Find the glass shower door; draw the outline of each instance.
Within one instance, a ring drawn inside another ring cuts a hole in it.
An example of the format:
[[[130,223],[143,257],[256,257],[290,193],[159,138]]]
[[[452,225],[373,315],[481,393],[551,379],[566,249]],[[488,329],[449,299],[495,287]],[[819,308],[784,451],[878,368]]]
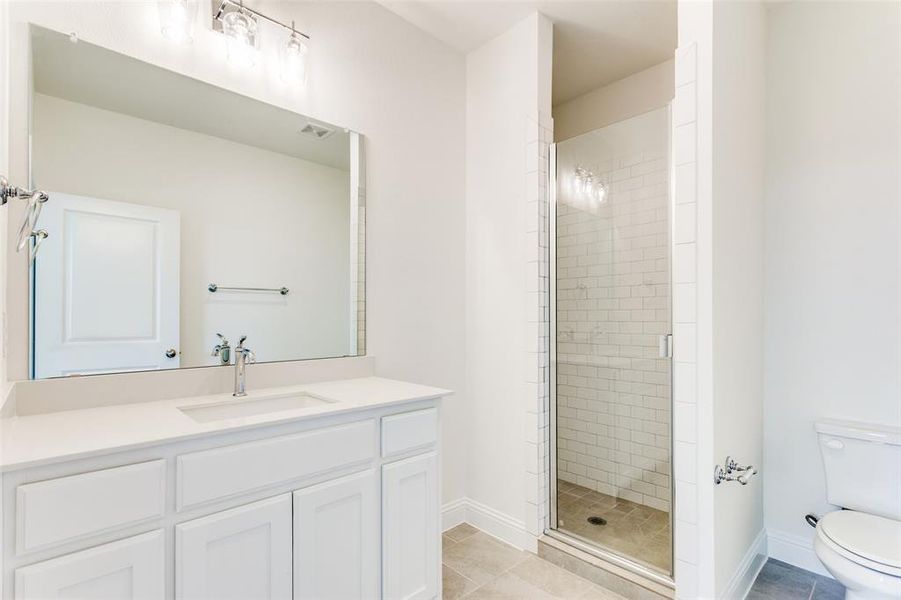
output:
[[[671,321],[670,265],[669,110],[664,108],[557,143],[551,168],[557,179],[552,184],[556,197],[551,211],[552,324],[551,391],[553,420],[552,527],[568,538],[656,573],[668,575],[672,572],[671,362],[669,356]]]

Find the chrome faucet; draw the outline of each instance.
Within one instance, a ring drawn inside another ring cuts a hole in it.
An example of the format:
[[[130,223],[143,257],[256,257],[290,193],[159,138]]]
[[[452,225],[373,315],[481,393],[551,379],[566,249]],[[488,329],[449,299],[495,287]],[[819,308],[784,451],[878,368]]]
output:
[[[244,347],[244,343],[248,336],[244,335],[240,339],[237,347],[235,347],[235,382],[233,396],[238,397],[246,396],[245,385],[245,368],[246,364],[255,362],[255,355],[250,349]]]
[[[229,365],[231,362],[231,348],[228,340],[220,333],[216,333],[220,341],[213,349],[212,354],[213,357],[218,357],[220,365]]]

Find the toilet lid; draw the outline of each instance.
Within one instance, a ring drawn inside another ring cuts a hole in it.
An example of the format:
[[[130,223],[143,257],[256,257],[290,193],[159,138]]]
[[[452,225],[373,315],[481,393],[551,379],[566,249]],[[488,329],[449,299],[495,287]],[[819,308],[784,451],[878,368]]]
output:
[[[818,523],[823,532],[836,544],[849,551],[868,560],[895,568],[901,568],[901,522],[878,516],[850,510],[840,510],[826,514]]]

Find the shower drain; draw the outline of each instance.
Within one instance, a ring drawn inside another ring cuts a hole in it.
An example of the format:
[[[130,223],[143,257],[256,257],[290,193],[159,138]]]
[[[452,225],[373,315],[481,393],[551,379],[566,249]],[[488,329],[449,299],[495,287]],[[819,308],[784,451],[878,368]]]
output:
[[[590,524],[598,526],[602,526],[607,524],[607,520],[599,516],[590,516],[587,520]]]

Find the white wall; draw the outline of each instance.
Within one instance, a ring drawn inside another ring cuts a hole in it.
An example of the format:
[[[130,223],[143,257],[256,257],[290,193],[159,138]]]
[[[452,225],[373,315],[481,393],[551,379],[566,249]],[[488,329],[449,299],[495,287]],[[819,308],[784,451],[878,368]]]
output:
[[[666,107],[557,143],[557,330],[557,390],[558,478],[664,511],[670,511],[671,487],[671,360],[659,357],[658,336],[671,333],[670,290],[670,206],[669,113]],[[588,204],[570,190],[576,167],[589,169],[608,186],[608,198],[600,205]]]
[[[728,453],[743,463],[760,462],[762,395],[762,168],[764,13],[760,2],[724,3],[707,1],[679,3],[679,46],[676,56],[676,94],[673,110],[673,144],[675,189],[673,270],[674,360],[675,570],[678,598],[743,597],[763,562],[761,478],[744,487],[735,482],[714,486],[711,475],[716,464],[722,464]]]
[[[539,121],[539,113],[550,115],[551,23],[536,13],[467,56],[466,89],[466,355],[467,395],[470,405],[467,441],[469,452],[467,489],[470,499],[502,515],[510,529],[523,530],[526,517],[526,494],[534,495],[538,489],[527,490],[523,467],[526,456],[526,424],[524,418],[529,400],[525,351],[537,345],[539,339],[527,339],[526,286],[529,253],[537,254],[537,236],[527,236],[526,208],[529,182],[537,188],[538,172],[527,178],[527,120]],[[538,158],[537,143],[533,157]]]
[[[713,245],[712,249],[713,287],[713,397],[714,459],[721,465],[727,455],[744,464],[762,465],[763,361],[763,206],[765,51],[765,8],[760,1],[714,3],[713,22]],[[737,483],[724,483],[714,489],[714,517],[715,587],[718,597],[740,597],[755,576],[763,551],[763,480],[758,477],[745,487]]]
[[[349,355],[350,268],[349,209],[350,197],[349,172],[282,154],[45,95],[34,94],[32,148],[34,185],[42,189],[177,210],[181,218],[180,294],[179,298],[181,367],[218,364],[219,359],[210,355],[219,331],[235,344],[245,333],[258,361],[291,360]],[[225,285],[290,288],[289,295],[208,293],[209,282]]]
[[[787,2],[774,4],[768,9],[765,264],[766,308],[765,453],[764,463],[766,524],[772,555],[809,569],[820,568],[810,547],[814,532],[802,519],[806,513],[822,513],[835,509],[825,502],[825,481],[813,425],[816,418],[829,417],[901,425],[901,390],[899,386],[899,196],[901,124],[899,117],[901,6],[895,2],[873,3],[847,2],[828,3]]]
[[[554,129],[554,139],[558,142],[665,106],[671,102],[674,96],[674,60],[668,60],[553,107]]]
[[[453,500],[463,495],[467,448],[464,403],[464,181],[465,63],[463,57],[373,2],[301,3],[264,1],[258,8],[286,22],[293,19],[313,37],[311,74],[305,90],[287,89],[278,78],[274,47],[263,48],[265,57],[252,71],[242,71],[226,63],[220,37],[198,24],[192,47],[173,46],[160,36],[156,2],[16,2],[9,6],[20,44],[28,19],[61,32],[77,32],[83,39],[150,62],[328,122],[344,125],[366,136],[367,200],[367,268],[368,352],[376,357],[378,374],[455,389],[459,394],[444,404],[444,500]],[[24,151],[20,144],[10,170],[21,177],[26,169]],[[27,124],[19,107],[14,122]],[[21,124],[16,134],[21,142]]]

